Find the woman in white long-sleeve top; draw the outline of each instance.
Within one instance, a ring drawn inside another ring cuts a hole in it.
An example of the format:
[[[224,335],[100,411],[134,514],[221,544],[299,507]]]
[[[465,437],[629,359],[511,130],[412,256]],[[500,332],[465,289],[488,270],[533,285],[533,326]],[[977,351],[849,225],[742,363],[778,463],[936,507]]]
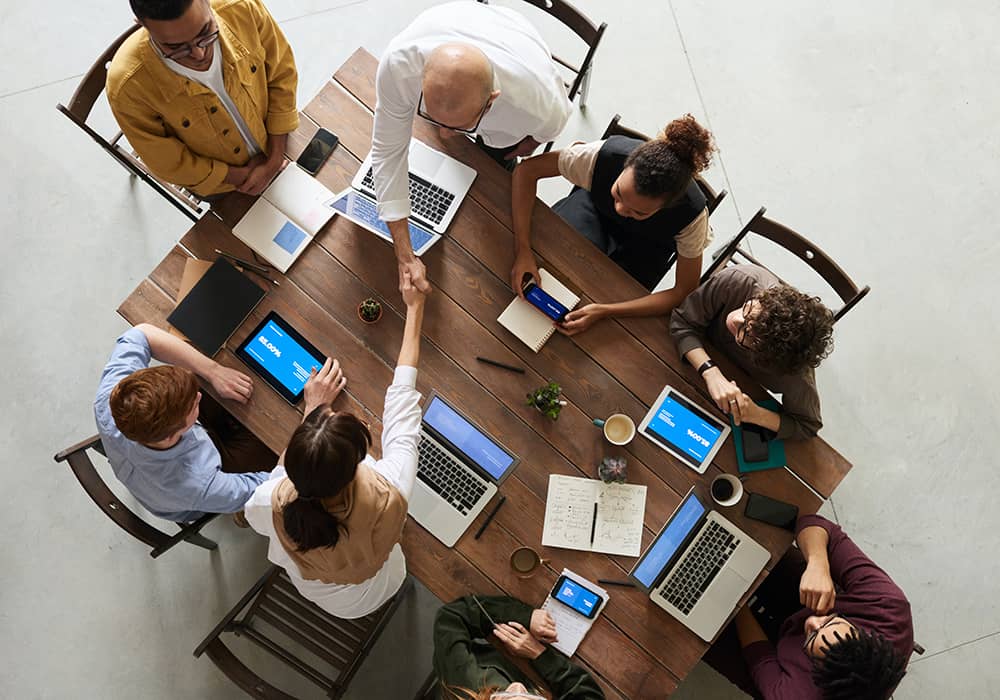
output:
[[[300,593],[333,615],[344,618],[359,618],[376,610],[398,591],[406,576],[405,560],[399,543],[416,474],[420,420],[420,395],[415,388],[424,298],[404,276],[402,291],[407,310],[404,334],[393,382],[386,392],[383,419],[382,458],[377,461],[367,454],[372,438],[366,423],[350,412],[335,412],[330,405],[347,382],[338,363],[330,360],[305,384],[305,416],[268,480],[259,486],[245,506],[246,521],[258,532],[270,538],[268,558],[284,568]]]

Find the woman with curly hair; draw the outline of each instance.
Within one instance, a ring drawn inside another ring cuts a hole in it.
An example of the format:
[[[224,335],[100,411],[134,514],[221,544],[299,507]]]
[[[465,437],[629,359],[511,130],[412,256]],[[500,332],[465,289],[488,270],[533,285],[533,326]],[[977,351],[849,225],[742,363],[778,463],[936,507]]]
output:
[[[527,277],[539,279],[537,264],[531,248],[531,219],[539,179],[561,175],[575,186],[569,195],[554,205],[553,210],[651,292],[677,258],[676,284],[670,289],[621,302],[588,304],[568,314],[558,329],[571,335],[584,330],[603,317],[666,315],[698,286],[703,253],[711,240],[705,197],[694,178],[708,166],[715,148],[712,135],[689,114],[670,122],[656,139],[645,141],[618,135],[599,141],[578,144],[522,161],[514,170],[512,189],[513,228],[515,235],[515,257],[511,273],[511,285],[520,296]]]
[[[702,376],[712,398],[721,410],[732,415],[736,424],[744,422],[760,426],[777,433],[780,439],[803,439],[815,436],[822,426],[819,400],[813,370],[832,352],[833,313],[816,297],[811,297],[783,283],[770,271],[755,265],[744,264],[731,266],[716,273],[682,303],[671,315],[670,331],[680,353]],[[782,404],[778,412],[759,406],[713,362],[703,344],[707,341],[769,390],[782,395]]]

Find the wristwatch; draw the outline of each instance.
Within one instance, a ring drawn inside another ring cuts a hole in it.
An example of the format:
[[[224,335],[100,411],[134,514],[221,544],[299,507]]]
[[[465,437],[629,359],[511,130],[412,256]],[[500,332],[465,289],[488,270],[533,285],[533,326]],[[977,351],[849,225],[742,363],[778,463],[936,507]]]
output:
[[[706,371],[717,366],[711,359],[708,359],[698,367],[697,371],[702,377]]]

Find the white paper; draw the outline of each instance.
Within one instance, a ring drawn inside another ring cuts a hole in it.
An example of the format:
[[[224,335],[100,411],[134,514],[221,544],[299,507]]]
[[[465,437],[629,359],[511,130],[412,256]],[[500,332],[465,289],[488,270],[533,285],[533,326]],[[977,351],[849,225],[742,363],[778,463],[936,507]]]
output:
[[[289,164],[275,179],[264,192],[262,196],[310,235],[314,237],[332,216],[333,212],[323,204],[334,195],[331,191],[294,164]]]
[[[312,239],[307,233],[291,252],[275,243],[274,239],[286,224],[297,225],[264,198],[259,198],[233,230],[233,234],[282,273],[286,272]]]
[[[541,608],[549,612],[555,620],[558,641],[550,645],[570,657],[574,655],[583,639],[598,617],[609,599],[607,591],[585,578],[567,569],[563,569],[562,574],[568,578],[577,582],[601,596],[601,602],[598,612],[593,618],[589,619],[565,605],[555,600],[549,594]]]
[[[530,348],[537,353],[555,331],[554,321],[521,297],[516,297],[497,319],[499,323],[509,330]],[[573,309],[581,299],[545,270],[540,268],[540,285],[543,290],[569,309]]]
[[[596,480],[554,474],[550,475],[543,530],[542,545],[636,557],[640,554],[646,496],[646,485],[609,484]],[[591,545],[591,531],[593,527],[594,537]]]

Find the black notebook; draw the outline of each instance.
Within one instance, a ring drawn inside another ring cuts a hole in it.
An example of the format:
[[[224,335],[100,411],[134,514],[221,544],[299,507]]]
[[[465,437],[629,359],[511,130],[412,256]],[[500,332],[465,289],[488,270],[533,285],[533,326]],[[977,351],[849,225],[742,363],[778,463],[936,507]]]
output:
[[[211,358],[215,355],[265,295],[265,291],[226,260],[219,258],[212,265],[168,317],[167,321],[186,336],[196,348]]]

